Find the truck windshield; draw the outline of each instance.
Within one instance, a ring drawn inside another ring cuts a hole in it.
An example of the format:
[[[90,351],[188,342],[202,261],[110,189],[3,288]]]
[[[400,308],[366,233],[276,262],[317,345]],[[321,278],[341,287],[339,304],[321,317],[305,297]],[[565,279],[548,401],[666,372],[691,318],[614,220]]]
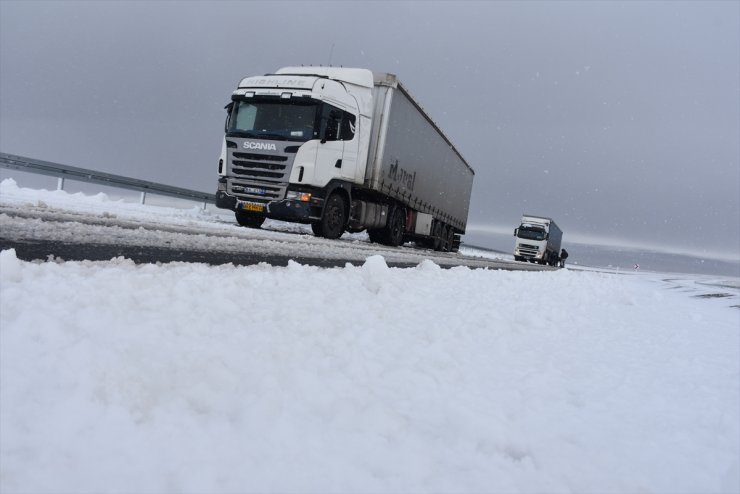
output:
[[[260,99],[250,98],[252,99],[234,101],[229,119],[227,130],[227,136],[236,137],[245,137],[306,142],[316,135],[317,112],[319,107],[319,102],[312,100],[307,100],[270,98]]]
[[[546,233],[543,229],[539,228],[527,227],[521,226],[518,230],[518,237],[525,239],[540,241],[545,239]]]

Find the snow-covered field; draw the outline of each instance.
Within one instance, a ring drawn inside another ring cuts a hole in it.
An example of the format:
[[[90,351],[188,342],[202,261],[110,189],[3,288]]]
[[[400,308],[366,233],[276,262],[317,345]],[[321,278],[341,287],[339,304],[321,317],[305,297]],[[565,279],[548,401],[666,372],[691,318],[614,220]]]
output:
[[[362,265],[325,269],[292,264],[287,267],[184,264],[138,265],[122,258],[104,262],[24,262],[10,249],[0,253],[0,493],[24,493],[550,493],[559,492],[736,493],[740,491],[740,285],[735,278],[588,271],[522,272],[440,268],[429,260],[412,269],[389,268],[381,256],[370,256]],[[208,214],[197,210],[178,212],[95,199],[111,211],[131,210],[167,221]],[[65,192],[38,193],[45,203],[69,200]]]

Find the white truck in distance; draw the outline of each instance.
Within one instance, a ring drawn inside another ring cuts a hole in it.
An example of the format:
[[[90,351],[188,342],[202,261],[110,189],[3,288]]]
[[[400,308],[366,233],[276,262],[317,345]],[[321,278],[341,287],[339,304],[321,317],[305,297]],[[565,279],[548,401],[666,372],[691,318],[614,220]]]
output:
[[[523,215],[520,226],[514,230],[514,234],[516,238],[514,257],[516,261],[527,261],[554,266],[559,265],[562,239],[562,232],[553,220],[549,218],[529,215]]]
[[[332,239],[340,237],[344,231],[358,232],[366,229],[371,241],[394,246],[410,241],[439,250],[456,251],[466,228],[474,172],[450,141],[412,98],[394,75],[353,68],[317,67],[287,67],[269,75],[244,78],[233,93],[229,104],[218,171],[217,207],[234,210],[239,225],[259,228],[266,218],[311,224],[314,234]]]

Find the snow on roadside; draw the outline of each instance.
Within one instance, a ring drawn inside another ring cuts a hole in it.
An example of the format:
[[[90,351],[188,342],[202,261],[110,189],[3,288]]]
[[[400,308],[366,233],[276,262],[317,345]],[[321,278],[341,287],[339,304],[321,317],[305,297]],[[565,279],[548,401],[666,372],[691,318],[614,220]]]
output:
[[[10,242],[44,242],[53,241],[65,244],[110,244],[118,246],[145,246],[174,250],[214,252],[248,252],[265,256],[292,256],[298,259],[346,259],[356,264],[364,262],[369,255],[382,254],[388,263],[414,263],[424,256],[442,265],[456,265],[463,256],[467,265],[490,265],[489,259],[500,260],[508,257],[474,249],[465,249],[460,253],[445,253],[411,247],[399,248],[370,243],[366,233],[344,233],[339,241],[316,237],[309,226],[272,220],[267,220],[262,230],[238,227],[232,212],[215,209],[202,210],[201,205],[188,208],[144,205],[118,200],[112,201],[104,194],[89,196],[58,191],[37,190],[21,188],[10,178],[0,182],[0,226],[2,237]],[[521,270],[532,266],[519,266]]]
[[[106,218],[118,218],[124,220],[135,220],[153,222],[159,221],[163,224],[194,227],[205,233],[220,232],[227,232],[238,236],[272,240],[280,237],[284,232],[309,234],[313,236],[310,226],[271,220],[267,220],[263,229],[259,230],[242,228],[237,225],[231,211],[216,208],[211,204],[204,210],[202,203],[175,200],[171,200],[173,206],[142,204],[122,199],[114,200],[104,193],[89,195],[82,193],[71,193],[60,190],[38,190],[19,187],[13,179],[5,179],[0,182],[0,204],[18,207],[22,209],[29,207],[59,209],[66,212],[93,213]],[[367,234],[352,234],[344,233],[343,239],[367,239]],[[160,198],[161,202],[167,203],[167,198]]]
[[[683,284],[654,275],[627,276],[590,272],[510,272],[456,268],[445,270],[428,261],[412,269],[388,268],[381,256],[370,257],[363,265],[328,270],[292,264],[285,268],[217,266],[195,264],[137,265],[121,258],[106,262],[27,263],[8,250],[0,255],[0,492],[224,493],[229,492],[738,492],[740,488],[740,353],[738,289],[723,285],[724,297],[698,297]]]

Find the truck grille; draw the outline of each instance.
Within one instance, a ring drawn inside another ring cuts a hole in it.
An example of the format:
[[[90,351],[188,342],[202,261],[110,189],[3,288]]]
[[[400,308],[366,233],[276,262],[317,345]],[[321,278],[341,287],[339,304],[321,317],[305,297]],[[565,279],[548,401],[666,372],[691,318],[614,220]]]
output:
[[[288,156],[264,155],[249,153],[233,152],[231,161],[233,173],[245,178],[252,178],[260,180],[279,181],[287,181],[286,173]]]
[[[229,169],[227,183],[227,193],[241,200],[250,202],[265,203],[276,200],[282,200],[285,196],[294,156],[289,156],[278,154],[265,154],[241,152],[229,150]]]
[[[539,251],[538,247],[533,245],[525,244],[520,244],[519,247],[519,251],[520,255],[528,257],[534,257]]]

